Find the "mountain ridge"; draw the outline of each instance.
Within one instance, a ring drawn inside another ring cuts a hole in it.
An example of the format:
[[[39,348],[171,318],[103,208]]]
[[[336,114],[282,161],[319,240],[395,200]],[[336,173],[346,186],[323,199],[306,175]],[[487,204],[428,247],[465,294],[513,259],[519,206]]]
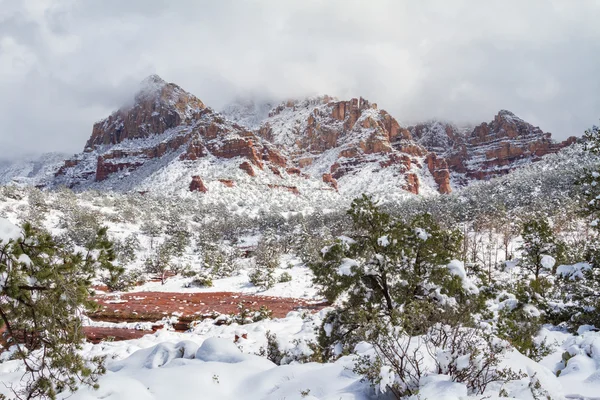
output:
[[[505,174],[518,167],[538,160],[546,154],[553,153],[573,143],[574,137],[559,143],[544,132],[506,110],[500,110],[491,122],[484,122],[470,129],[446,122],[433,120],[404,127],[389,113],[366,99],[356,98],[345,101],[327,95],[297,100],[284,101],[272,107],[250,102],[236,106],[230,105],[220,114],[174,83],[168,83],[155,74],[142,81],[133,101],[95,124],[83,151],[66,160],[51,176],[37,178],[36,184],[50,188],[64,185],[76,189],[96,188],[107,190],[144,190],[158,186],[164,191],[198,190],[206,193],[211,185],[205,185],[203,179],[224,182],[246,181],[245,176],[252,178],[245,190],[251,190],[253,185],[282,188],[300,195],[299,185],[318,190],[330,189],[342,194],[355,195],[359,191],[393,191],[417,194],[448,193],[471,182]],[[155,185],[153,180],[162,180],[162,185]],[[166,170],[173,170],[170,179]]]

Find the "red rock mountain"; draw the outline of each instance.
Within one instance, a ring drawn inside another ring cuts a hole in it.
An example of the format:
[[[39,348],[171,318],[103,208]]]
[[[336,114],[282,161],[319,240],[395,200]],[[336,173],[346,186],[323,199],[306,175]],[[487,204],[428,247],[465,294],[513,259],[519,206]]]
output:
[[[142,88],[136,95],[133,105],[121,109],[94,125],[91,137],[86,144],[84,152],[66,161],[56,174],[55,184],[65,184],[71,187],[83,186],[91,181],[101,182],[117,174],[121,176],[129,175],[148,166],[153,171],[160,167],[164,157],[171,159],[175,156],[182,161],[193,161],[207,157],[216,157],[226,159],[241,158],[240,167],[250,172],[251,168],[263,169],[265,163],[278,167],[286,168],[286,161],[275,148],[244,127],[230,121],[206,106],[198,99],[174,84],[165,82],[155,74],[143,81]],[[190,177],[190,190],[206,191],[200,176]]]
[[[350,196],[373,191],[383,194],[407,191],[416,194],[437,192],[448,193],[456,186],[506,173],[520,165],[537,160],[545,154],[557,151],[574,140],[557,143],[546,133],[504,110],[489,123],[484,123],[472,129],[460,129],[448,123],[434,122],[404,127],[386,111],[362,98],[343,101],[327,96],[285,102],[275,107],[265,116],[265,106],[230,107],[222,114],[215,112],[192,94],[154,75],[144,80],[131,105],[120,109],[95,125],[83,151],[65,162],[56,173],[50,186],[65,185],[70,187],[133,190],[150,187],[168,191],[173,187],[201,193],[210,192],[210,187],[239,189],[238,180],[268,189],[283,188],[290,193],[301,195],[304,186],[316,190],[328,190]],[[298,178],[309,183],[299,186]]]
[[[467,184],[473,179],[477,180],[486,179],[505,174],[522,165],[539,160],[544,155],[556,152],[565,147],[574,143],[576,138],[572,137],[562,142],[556,142],[552,140],[551,135],[517,117],[509,111],[501,110],[491,122],[481,124],[471,129],[460,129],[450,124],[436,121],[417,125],[409,128],[416,141],[430,151],[436,153],[436,159],[449,169],[457,184]]]
[[[334,188],[338,188],[338,180],[349,175],[357,175],[366,169],[373,173],[379,173],[385,169],[392,188],[403,189],[416,194],[419,193],[421,171],[423,167],[422,158],[427,154],[427,150],[413,141],[410,132],[404,128],[385,110],[379,110],[376,104],[361,98],[348,101],[341,101],[327,96],[299,101],[289,101],[281,104],[273,109],[258,130],[258,135],[277,146],[289,159],[295,165],[310,175],[320,177]],[[447,190],[442,186],[441,191]]]

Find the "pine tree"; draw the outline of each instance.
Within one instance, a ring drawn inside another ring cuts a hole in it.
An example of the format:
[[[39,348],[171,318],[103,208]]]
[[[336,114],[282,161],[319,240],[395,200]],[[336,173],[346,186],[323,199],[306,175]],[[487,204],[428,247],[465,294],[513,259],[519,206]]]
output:
[[[94,309],[94,304],[90,299],[90,286],[96,270],[103,257],[111,258],[107,249],[99,249],[100,258],[94,257],[92,251],[87,254],[71,252],[49,234],[26,223],[21,236],[0,242],[0,318],[6,330],[5,337],[9,344],[16,346],[14,356],[23,362],[27,372],[19,387],[12,388],[16,398],[56,398],[58,393],[73,391],[81,384],[97,387],[97,376],[104,372],[103,360],[98,357],[87,361],[78,352],[84,337],[80,316],[81,309]]]
[[[415,334],[421,333],[435,323],[445,297],[457,297],[461,300],[466,300],[468,296],[463,289],[460,278],[451,274],[446,266],[460,250],[461,236],[459,232],[440,228],[428,214],[422,215],[407,223],[393,219],[389,214],[382,212],[370,198],[365,196],[353,202],[348,212],[354,222],[352,231],[324,250],[322,261],[311,264],[315,283],[321,288],[321,292],[331,303],[343,298],[341,306],[327,317],[320,335],[321,344],[325,347],[333,347],[341,345],[350,350],[356,342],[366,339],[367,332],[372,332],[383,321],[394,326],[401,326]],[[443,311],[450,316],[450,310]]]
[[[522,253],[519,265],[532,275],[533,277],[529,284],[533,291],[538,294],[543,296],[550,286],[547,276],[552,274],[557,262],[561,260],[563,251],[563,245],[554,235],[547,219],[539,217],[531,219],[524,223],[521,235],[523,239],[523,244],[519,249]]]

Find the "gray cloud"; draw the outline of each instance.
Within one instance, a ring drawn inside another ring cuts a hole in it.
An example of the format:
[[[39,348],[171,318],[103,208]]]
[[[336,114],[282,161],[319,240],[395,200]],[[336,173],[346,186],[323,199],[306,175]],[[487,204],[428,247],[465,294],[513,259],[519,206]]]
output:
[[[433,117],[460,122],[489,121],[500,108],[508,109],[559,138],[580,134],[600,118],[600,1],[588,0],[504,0],[500,1],[452,0],[399,1],[305,0],[204,1],[128,0],[78,1],[74,0],[26,1],[0,0],[0,157],[9,157],[31,152],[57,151],[80,152],[94,123],[130,99],[139,80],[154,72],[194,93],[213,108],[219,109],[236,96],[251,94],[275,99],[327,93],[342,98],[361,95],[379,104],[405,124]]]

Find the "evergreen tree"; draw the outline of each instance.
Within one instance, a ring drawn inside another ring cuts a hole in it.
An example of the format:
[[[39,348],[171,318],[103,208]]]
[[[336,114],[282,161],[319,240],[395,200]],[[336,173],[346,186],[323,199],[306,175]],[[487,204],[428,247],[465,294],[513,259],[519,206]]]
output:
[[[522,253],[519,262],[519,266],[523,268],[534,277],[529,283],[532,290],[537,294],[543,296],[550,287],[552,283],[546,278],[552,274],[557,262],[561,260],[563,251],[563,244],[557,239],[556,239],[546,218],[534,218],[524,223],[521,235],[523,240],[523,244],[519,249]]]
[[[14,356],[23,361],[27,373],[22,382],[22,387],[12,388],[16,398],[56,398],[58,393],[77,390],[79,383],[96,387],[98,374],[104,373],[103,360],[99,358],[86,360],[78,352],[84,337],[79,315],[82,309],[93,309],[94,304],[90,299],[90,285],[99,264],[105,263],[110,257],[110,252],[100,240],[97,244],[99,257],[94,257],[91,251],[87,254],[71,252],[46,232],[25,224],[21,235],[0,242],[0,319],[6,330],[5,335],[8,343],[15,346]],[[7,220],[0,220],[3,224],[7,225]]]
[[[311,264],[315,283],[321,288],[321,292],[330,302],[341,301],[340,307],[326,318],[320,337],[322,346],[329,348],[342,346],[349,350],[359,341],[363,340],[382,322],[398,326],[414,334],[422,333],[446,312],[447,317],[453,312],[444,305],[453,304],[456,300],[446,301],[451,297],[467,304],[468,296],[459,277],[452,274],[446,266],[460,250],[461,236],[459,232],[440,228],[429,215],[422,215],[407,223],[393,219],[389,214],[382,212],[370,198],[365,196],[353,202],[348,212],[353,222],[353,228],[349,235],[341,238],[333,245],[324,249],[322,261]]]

